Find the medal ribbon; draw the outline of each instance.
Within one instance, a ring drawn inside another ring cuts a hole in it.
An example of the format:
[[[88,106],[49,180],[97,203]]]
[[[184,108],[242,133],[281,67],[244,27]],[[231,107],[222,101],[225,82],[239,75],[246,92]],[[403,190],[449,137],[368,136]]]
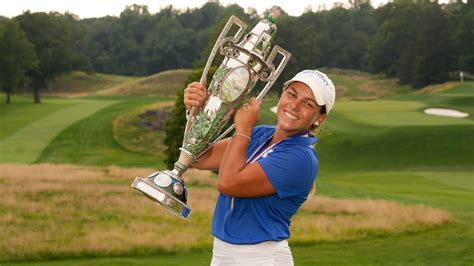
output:
[[[255,151],[249,158],[246,162],[248,164],[252,163],[259,159],[262,156],[269,150],[282,141],[280,141],[278,142],[273,144],[270,146],[264,149],[259,153],[257,155],[257,153],[273,136],[273,135],[268,139],[259,147],[255,150]],[[299,133],[291,136],[285,139],[285,140],[290,138],[299,137],[308,137],[309,135],[307,131],[305,132]]]

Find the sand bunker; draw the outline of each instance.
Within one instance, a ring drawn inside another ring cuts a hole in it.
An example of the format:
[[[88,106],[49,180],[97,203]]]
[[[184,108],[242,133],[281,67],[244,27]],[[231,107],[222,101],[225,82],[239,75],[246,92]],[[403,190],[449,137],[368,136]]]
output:
[[[273,106],[275,107],[271,107],[270,110],[271,112],[276,113],[277,113],[277,106]]]
[[[451,109],[439,108],[428,108],[424,110],[425,113],[431,115],[443,116],[450,117],[454,117],[461,118],[468,117],[468,115],[470,114]]]

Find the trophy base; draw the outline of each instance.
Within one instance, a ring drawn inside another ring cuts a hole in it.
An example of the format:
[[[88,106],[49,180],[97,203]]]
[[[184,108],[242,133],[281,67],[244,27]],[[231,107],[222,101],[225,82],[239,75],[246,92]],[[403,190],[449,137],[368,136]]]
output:
[[[152,178],[144,178],[136,177],[134,181],[131,186],[138,191],[155,202],[166,208],[170,212],[184,219],[187,219],[191,212],[187,205],[172,195],[164,189],[158,186],[153,183]]]

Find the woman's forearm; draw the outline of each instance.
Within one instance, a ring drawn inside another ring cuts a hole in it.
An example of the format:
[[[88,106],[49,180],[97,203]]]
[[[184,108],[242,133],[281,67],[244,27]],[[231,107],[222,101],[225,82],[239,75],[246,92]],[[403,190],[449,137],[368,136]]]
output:
[[[209,159],[212,152],[212,148],[208,151],[194,162],[190,167],[193,168],[201,170],[213,170],[215,169],[210,169],[210,166]]]
[[[227,138],[226,138],[212,145],[210,149],[204,154],[194,163],[190,167],[198,169],[203,170],[215,170],[219,169],[220,164],[227,146],[231,139]]]

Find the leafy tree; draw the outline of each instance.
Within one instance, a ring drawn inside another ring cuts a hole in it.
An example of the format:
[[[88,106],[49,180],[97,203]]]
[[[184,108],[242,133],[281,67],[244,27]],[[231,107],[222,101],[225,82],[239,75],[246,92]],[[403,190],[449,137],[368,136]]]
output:
[[[446,9],[449,23],[450,41],[452,45],[452,58],[454,70],[459,70],[474,73],[474,27],[471,25],[474,25],[474,1],[471,1],[471,4],[467,3],[459,2],[448,5]]]
[[[448,72],[454,70],[474,71],[473,25],[474,21],[473,1],[451,3],[443,6],[429,1],[395,0],[374,10],[368,0],[350,0],[351,8],[344,8],[339,4],[332,9],[315,12],[308,8],[302,16],[292,17],[283,11],[278,23],[278,32],[273,44],[278,44],[292,53],[292,58],[274,87],[280,88],[283,82],[304,68],[333,67],[366,70],[398,78],[401,83],[419,87],[446,80]],[[59,72],[80,68],[86,69],[89,61],[93,70],[105,73],[129,75],[148,75],[164,70],[180,68],[203,67],[218,36],[230,16],[235,15],[243,20],[252,28],[261,18],[254,9],[245,10],[236,4],[223,7],[218,1],[209,1],[200,8],[181,10],[169,6],[152,15],[145,5],[128,5],[118,17],[108,17],[79,20],[74,15],[53,13],[26,13],[17,18],[30,41],[34,44],[39,63],[37,70],[28,72],[38,101],[40,88],[47,87],[47,82]],[[218,54],[214,65],[219,64],[222,58]],[[269,9],[264,12],[263,17],[269,14]]]
[[[417,34],[415,55],[412,59],[413,67],[413,71],[411,79],[411,85],[416,88],[421,88],[430,84],[441,83],[448,80],[448,73],[451,66],[449,60],[450,53],[448,22],[444,13],[439,5],[432,3],[428,3],[421,6],[421,14],[417,18],[418,21]]]
[[[107,17],[86,19],[80,22],[87,33],[87,45],[84,53],[91,59],[92,67],[96,72],[121,74],[120,66],[117,61],[117,56],[111,52],[119,50],[116,46],[126,39],[124,35],[123,25],[118,22],[119,18],[108,16]]]
[[[197,58],[199,54],[199,50],[195,48],[196,36],[191,28],[183,28],[178,19],[174,14],[165,15],[161,14],[159,18],[155,19],[152,26],[152,30],[148,33],[144,44],[145,54],[144,62],[148,73],[154,73],[169,69],[182,68],[186,68],[190,66],[193,60]],[[161,34],[155,34],[159,32]]]
[[[397,26],[395,22],[391,21],[387,21],[382,24],[377,33],[369,42],[365,57],[368,62],[368,69],[373,72],[377,73],[382,72],[390,76],[395,76],[399,73],[395,63],[400,56],[400,49],[403,45],[401,35],[398,31],[399,28],[403,28],[403,26]]]
[[[202,49],[199,58],[192,63],[196,68],[200,68],[204,67],[216,41],[230,17],[233,15],[244,21],[248,26],[247,31],[251,30],[259,20],[251,20],[250,16],[238,5],[231,5],[225,8],[225,9],[221,6],[216,3],[207,3],[207,9],[213,9],[217,16],[212,17],[213,21],[209,21],[210,26],[207,32],[204,49]],[[218,54],[213,64],[216,65],[220,64],[222,58],[218,52]],[[232,32],[232,29],[228,35],[229,36],[235,33],[237,27],[235,25]]]
[[[390,76],[398,77],[401,84],[410,84],[418,89],[429,84],[442,82],[447,80],[450,67],[449,56],[450,52],[448,28],[446,16],[438,4],[428,2],[414,3],[392,3],[381,9],[381,13],[385,16],[383,23],[374,37],[370,42],[366,55],[370,68],[375,72],[382,72]]]
[[[119,18],[109,17],[94,19],[88,19],[80,22],[87,28],[89,39],[86,52],[91,59],[95,70],[100,72],[130,75],[148,75],[164,70],[180,68],[189,68],[200,56],[203,49],[208,43],[210,33],[225,10],[231,10],[232,6],[224,8],[217,2],[209,2],[199,9],[189,9],[183,12],[169,6],[154,15],[150,15],[146,6],[135,5],[129,6],[122,12]]]
[[[88,71],[90,68],[90,62],[88,58],[78,50],[78,46],[82,44],[81,39],[83,36],[82,31],[77,22],[77,17],[71,14],[49,13],[34,13],[26,12],[16,18],[19,22],[21,27],[30,41],[34,46],[39,60],[39,64],[37,68],[29,72],[29,77],[31,78],[34,95],[34,103],[40,103],[40,89],[47,88],[48,81],[52,79],[59,74],[73,70],[84,70]]]
[[[362,1],[355,1],[352,9],[347,9],[340,7],[325,11],[320,11],[316,12],[308,11],[296,19],[300,22],[305,32],[301,32],[302,36],[298,40],[311,38],[311,36],[315,36],[314,44],[306,43],[305,49],[297,49],[292,51],[297,59],[305,57],[308,50],[315,50],[319,51],[318,60],[313,60],[313,63],[303,68],[314,68],[322,66],[357,69],[362,69],[366,68],[366,64],[364,55],[366,51],[370,39],[375,33],[377,29],[377,23],[375,19],[375,10],[369,4]],[[289,30],[293,30],[297,27],[292,26]],[[282,38],[287,38],[282,33]],[[314,56],[309,57],[314,59]]]
[[[322,55],[320,34],[317,32],[309,25],[304,24],[301,19],[284,15],[277,23],[278,28],[275,39],[273,42],[274,45],[278,44],[286,50],[292,53],[292,57],[279,78],[278,79],[273,86],[272,91],[280,93],[284,82],[290,79],[298,72],[304,69],[314,69],[321,65],[321,59]]]
[[[26,72],[32,70],[37,67],[38,63],[34,47],[28,40],[25,34],[21,29],[17,21],[8,19],[2,19],[0,22],[0,89],[6,93],[6,103],[10,103],[10,94],[14,92],[14,90],[23,84],[27,80]]]
[[[99,72],[129,75],[144,75],[148,74],[144,60],[145,56],[143,46],[146,36],[150,30],[152,18],[147,6],[137,5],[126,6],[119,18],[110,16],[96,19],[87,19],[80,22],[87,32],[87,41],[88,45],[84,51],[91,59],[93,69]]]

